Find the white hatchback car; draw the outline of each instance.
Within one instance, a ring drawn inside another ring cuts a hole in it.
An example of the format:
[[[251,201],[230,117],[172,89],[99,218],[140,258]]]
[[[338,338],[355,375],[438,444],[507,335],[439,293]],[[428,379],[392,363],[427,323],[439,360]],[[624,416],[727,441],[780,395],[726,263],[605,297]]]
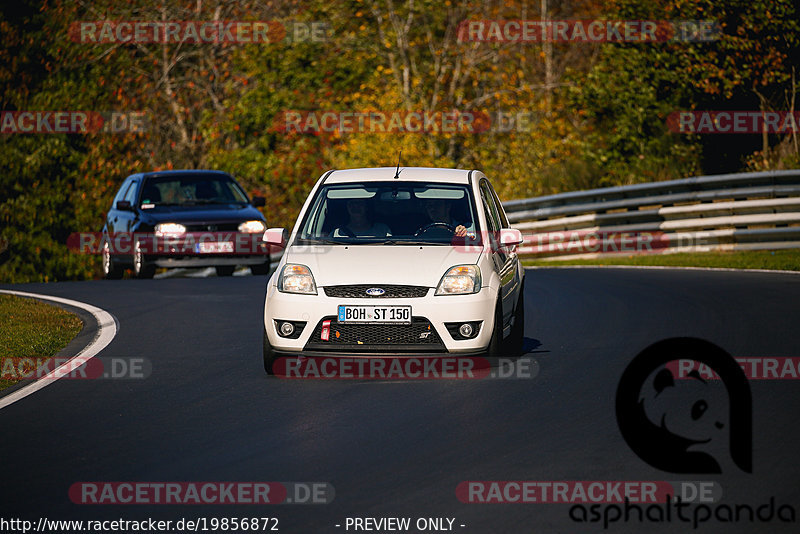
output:
[[[481,171],[431,168],[369,168],[328,171],[318,180],[305,203],[290,235],[283,227],[266,230],[264,241],[286,249],[276,270],[268,282],[264,311],[263,359],[266,372],[272,374],[274,361],[283,356],[413,357],[438,356],[513,356],[521,353],[524,327],[524,270],[515,252],[523,237],[519,231],[510,227],[504,210],[487,177]]]

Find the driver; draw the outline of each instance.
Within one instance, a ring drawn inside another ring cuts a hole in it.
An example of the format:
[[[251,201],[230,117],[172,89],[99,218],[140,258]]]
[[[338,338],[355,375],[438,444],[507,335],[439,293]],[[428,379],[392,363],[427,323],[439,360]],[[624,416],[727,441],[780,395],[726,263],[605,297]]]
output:
[[[346,204],[349,219],[347,224],[334,230],[330,236],[335,237],[384,237],[391,236],[391,230],[386,224],[374,222],[368,203],[367,199],[349,199]]]
[[[450,213],[451,207],[449,202],[443,199],[430,198],[425,200],[423,204],[425,212],[430,219],[432,223],[443,223],[453,227],[455,236],[460,237],[467,237],[468,229],[462,224],[460,224],[453,220]]]

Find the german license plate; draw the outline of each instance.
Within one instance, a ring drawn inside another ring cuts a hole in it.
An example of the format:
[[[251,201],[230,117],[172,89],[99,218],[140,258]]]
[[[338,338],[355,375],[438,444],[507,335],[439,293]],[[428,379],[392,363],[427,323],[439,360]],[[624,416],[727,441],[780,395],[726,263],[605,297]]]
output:
[[[195,252],[203,254],[204,253],[233,253],[234,249],[232,242],[201,242],[195,244]]]
[[[411,324],[411,306],[376,306],[354,305],[340,305],[338,308],[338,322],[363,323],[392,323]]]

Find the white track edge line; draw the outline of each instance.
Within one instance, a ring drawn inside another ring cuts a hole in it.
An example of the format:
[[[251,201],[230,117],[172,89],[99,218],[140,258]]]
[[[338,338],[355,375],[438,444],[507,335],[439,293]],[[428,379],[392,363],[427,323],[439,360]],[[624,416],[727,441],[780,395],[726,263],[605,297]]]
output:
[[[0,398],[0,410],[53,383],[60,378],[79,368],[104,349],[113,339],[118,331],[117,322],[113,315],[103,309],[81,302],[69,299],[48,295],[0,289],[0,293],[51,301],[79,308],[88,312],[94,317],[98,324],[98,330],[92,341],[76,355],[52,371],[28,385]]]

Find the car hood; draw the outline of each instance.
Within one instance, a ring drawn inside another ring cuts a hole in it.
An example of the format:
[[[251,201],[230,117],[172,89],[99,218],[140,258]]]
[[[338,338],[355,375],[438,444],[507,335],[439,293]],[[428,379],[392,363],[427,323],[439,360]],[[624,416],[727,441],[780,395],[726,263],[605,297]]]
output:
[[[223,222],[239,222],[249,220],[264,220],[263,216],[253,205],[235,204],[212,204],[214,205],[191,206],[182,207],[178,206],[165,206],[142,210],[143,216],[156,223],[163,222],[175,222],[179,223],[196,222],[210,223]]]
[[[311,269],[317,285],[321,287],[333,285],[364,284],[391,284],[436,287],[446,270],[455,265],[477,263],[480,256],[480,250],[466,250],[462,247],[444,246],[353,245],[345,247],[341,246],[290,246],[285,256],[288,263],[295,263],[305,265]]]

